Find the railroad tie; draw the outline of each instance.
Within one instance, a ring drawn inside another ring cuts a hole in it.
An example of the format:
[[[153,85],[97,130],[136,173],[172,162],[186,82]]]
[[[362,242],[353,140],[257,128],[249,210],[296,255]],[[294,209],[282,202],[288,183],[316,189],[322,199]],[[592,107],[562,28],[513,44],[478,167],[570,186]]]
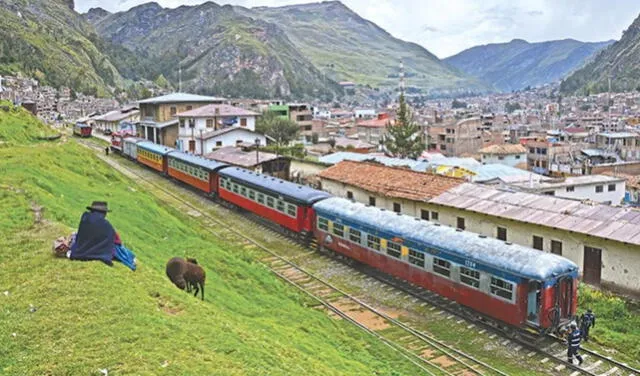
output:
[[[471,324],[467,326],[467,329],[471,329],[475,327],[475,325],[473,324]]]
[[[504,340],[502,343],[501,341],[501,345],[505,346],[509,344],[511,341],[508,339]]]
[[[584,370],[589,371],[593,370],[599,367],[602,363],[602,362],[600,359],[592,364],[586,367],[584,367]]]
[[[486,329],[483,329],[479,331],[478,334],[482,335],[483,334],[486,332]]]
[[[528,357],[532,357],[537,354],[536,353],[535,351],[534,351],[532,351],[528,353],[527,356]]]
[[[459,319],[461,320],[456,321],[456,324],[460,324],[465,321],[463,319]]]
[[[489,339],[493,339],[496,338],[496,334],[491,334],[489,337]]]
[[[561,364],[557,366],[553,369],[558,372],[563,370],[567,367],[563,364]]]
[[[519,346],[516,346],[514,350],[518,352],[523,349],[522,345],[517,345]]]
[[[613,374],[618,371],[618,367],[613,367],[613,368],[604,373],[603,373],[598,376],[608,376]]]
[[[581,372],[579,371],[574,371],[574,372],[569,375],[572,376],[577,376],[581,374]]]
[[[550,359],[547,357],[546,357],[539,362],[543,363],[547,363]]]

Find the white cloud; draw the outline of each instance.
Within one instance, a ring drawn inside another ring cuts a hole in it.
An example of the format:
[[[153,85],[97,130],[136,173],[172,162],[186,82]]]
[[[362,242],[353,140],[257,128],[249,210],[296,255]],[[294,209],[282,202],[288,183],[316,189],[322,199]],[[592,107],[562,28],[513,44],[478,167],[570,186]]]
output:
[[[600,41],[618,38],[640,12],[640,2],[635,0],[427,0],[343,0],[344,3],[363,17],[372,21],[399,38],[421,44],[439,57],[446,57],[475,45],[508,41],[515,38],[524,39],[532,42],[570,38],[585,41]],[[83,12],[92,7],[102,7],[110,11],[122,11],[143,3],[148,0],[76,0],[76,10]],[[299,3],[305,0],[221,0],[220,2],[249,7],[258,6],[279,6]],[[204,0],[155,0],[164,7],[199,4]]]

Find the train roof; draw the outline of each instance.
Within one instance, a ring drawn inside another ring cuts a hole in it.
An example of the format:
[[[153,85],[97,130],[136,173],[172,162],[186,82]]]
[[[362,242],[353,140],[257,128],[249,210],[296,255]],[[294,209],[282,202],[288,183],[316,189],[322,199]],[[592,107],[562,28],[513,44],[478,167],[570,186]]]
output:
[[[123,141],[121,142],[131,143],[135,144],[146,141],[146,139],[137,137],[125,136],[127,137],[123,137]]]
[[[229,165],[212,160],[179,151],[175,151],[169,154],[169,158],[172,158],[183,161],[192,165],[204,168],[211,171],[215,171],[225,167],[228,167]]]
[[[80,128],[91,128],[91,126],[85,123],[77,123],[73,126]]]
[[[157,154],[163,155],[163,156],[175,150],[175,149],[162,145],[156,144],[150,141],[142,141],[138,143],[137,144],[137,148],[138,147]]]
[[[225,168],[219,172],[220,176],[233,178],[245,182],[258,188],[276,193],[290,198],[296,201],[307,204],[312,204],[318,201],[332,196],[326,192],[314,189],[310,187],[297,184],[267,175],[259,174],[255,172],[240,168],[235,167],[233,168]]]
[[[558,275],[577,270],[577,265],[563,257],[519,245],[508,243],[497,239],[485,237],[477,234],[431,223],[420,219],[357,203],[341,198],[333,197],[314,204],[314,208],[319,215],[327,214],[386,232],[409,241],[427,245],[443,252],[495,268],[518,276],[541,281]]]

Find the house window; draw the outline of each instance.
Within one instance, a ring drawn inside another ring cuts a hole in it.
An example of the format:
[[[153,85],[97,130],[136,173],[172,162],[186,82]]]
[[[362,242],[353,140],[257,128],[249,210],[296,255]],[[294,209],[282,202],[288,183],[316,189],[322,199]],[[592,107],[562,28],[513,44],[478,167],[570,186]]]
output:
[[[393,203],[393,211],[397,213],[400,213],[401,211],[401,204],[399,203]]]
[[[243,140],[236,140],[236,146],[240,146],[238,145],[242,144]]]
[[[609,184],[608,187],[608,192],[612,192],[616,190],[616,185],[614,184]]]
[[[222,141],[216,141],[216,147],[222,147]]]
[[[439,219],[439,213],[434,211],[431,212],[431,217],[433,221],[438,221]]]
[[[504,280],[500,279],[496,277],[491,277],[490,290],[492,294],[498,296],[502,298],[510,301],[513,297],[513,284]]]
[[[367,245],[368,247],[377,251],[380,251],[380,238],[373,235],[368,234],[367,237]]]
[[[170,109],[170,114],[171,116],[175,116],[177,112],[177,110],[175,106],[171,106]]]
[[[184,119],[180,119],[179,122],[180,127],[183,128],[185,127],[185,121]]]
[[[370,196],[369,199],[369,205],[372,206],[376,206],[376,198],[372,196]]]
[[[517,155],[516,154],[515,159],[521,159],[521,155]]]
[[[245,127],[247,126],[247,119],[245,118],[241,118],[240,121],[240,126]]]
[[[602,193],[603,191],[603,186],[601,185],[599,185],[595,187],[595,192],[598,193]]]
[[[433,271],[438,274],[442,275],[448,278],[450,275],[451,262],[438,258],[434,258],[433,261]]]
[[[497,239],[504,241],[507,241],[507,229],[503,227],[497,227]]]
[[[206,127],[208,128],[212,128],[214,124],[213,119],[206,119]]]
[[[349,199],[353,199],[353,192],[351,191],[347,191],[347,198]]]
[[[499,156],[498,159],[500,160],[504,160],[504,156]]]
[[[562,255],[562,242],[554,240],[552,240],[551,243],[551,253],[558,255]]]
[[[190,105],[189,105],[187,106],[186,107],[186,111],[189,111],[193,109],[194,108]]]
[[[465,230],[465,219],[461,217],[457,217],[457,227],[458,229]]]
[[[573,186],[568,186],[570,187],[566,187],[566,192],[573,192],[575,191],[575,187]]]
[[[460,282],[475,288],[479,288],[480,282],[480,271],[475,270],[460,266]]]
[[[534,234],[533,239],[533,247],[534,249],[543,250],[543,238],[539,236],[535,236]]]
[[[411,264],[424,268],[425,266],[425,257],[424,253],[419,252],[412,249],[409,249],[408,260]]]
[[[421,219],[426,220],[428,221],[429,219],[429,211],[427,210],[421,209]]]

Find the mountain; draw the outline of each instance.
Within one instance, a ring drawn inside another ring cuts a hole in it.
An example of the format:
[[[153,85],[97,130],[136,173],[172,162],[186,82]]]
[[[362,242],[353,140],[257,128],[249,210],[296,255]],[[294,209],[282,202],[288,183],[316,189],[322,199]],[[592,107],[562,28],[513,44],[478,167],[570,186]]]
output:
[[[425,91],[450,91],[463,89],[486,90],[487,86],[440,61],[437,57],[418,44],[406,42],[396,38],[375,24],[363,18],[338,1],[325,1],[327,2],[277,7],[260,7],[251,9],[236,7],[238,12],[254,18],[262,19],[276,24],[286,32],[292,42],[311,62],[325,73],[339,81],[347,80],[376,87],[397,87],[400,59],[403,61],[407,86],[419,88]]]
[[[599,51],[615,41],[592,43],[587,43],[569,39],[536,43],[532,43],[519,39],[515,39],[510,42],[477,46],[463,51],[444,60],[446,62],[470,75],[477,77],[491,84],[496,88],[503,91],[509,91],[522,89],[528,86],[536,86],[561,80],[565,76],[581,66]]]
[[[84,17],[93,23],[98,33],[110,43],[126,48],[140,58],[152,61],[157,70],[176,84],[180,78],[179,66],[182,68],[181,77],[185,90],[199,93],[229,96],[270,97],[290,96],[301,97],[322,96],[330,98],[340,93],[341,89],[338,85],[325,77],[293,44],[285,33],[274,24],[239,14],[230,5],[222,6],[210,2],[195,6],[184,6],[174,9],[166,9],[155,3],[147,3],[119,13],[111,14],[94,10]]]
[[[0,7],[0,74],[14,74],[19,72],[36,78],[42,83],[58,87],[67,86],[77,91],[102,95],[110,95],[112,88],[123,85],[123,78],[108,56],[101,52],[94,42],[99,39],[91,26],[73,10],[73,0],[1,0]]]
[[[638,16],[627,30],[625,30],[620,40],[601,52],[588,64],[575,72],[561,83],[561,91],[567,93],[574,93],[587,94],[607,91],[609,78],[611,78],[611,87],[613,91],[640,90],[640,16]]]

